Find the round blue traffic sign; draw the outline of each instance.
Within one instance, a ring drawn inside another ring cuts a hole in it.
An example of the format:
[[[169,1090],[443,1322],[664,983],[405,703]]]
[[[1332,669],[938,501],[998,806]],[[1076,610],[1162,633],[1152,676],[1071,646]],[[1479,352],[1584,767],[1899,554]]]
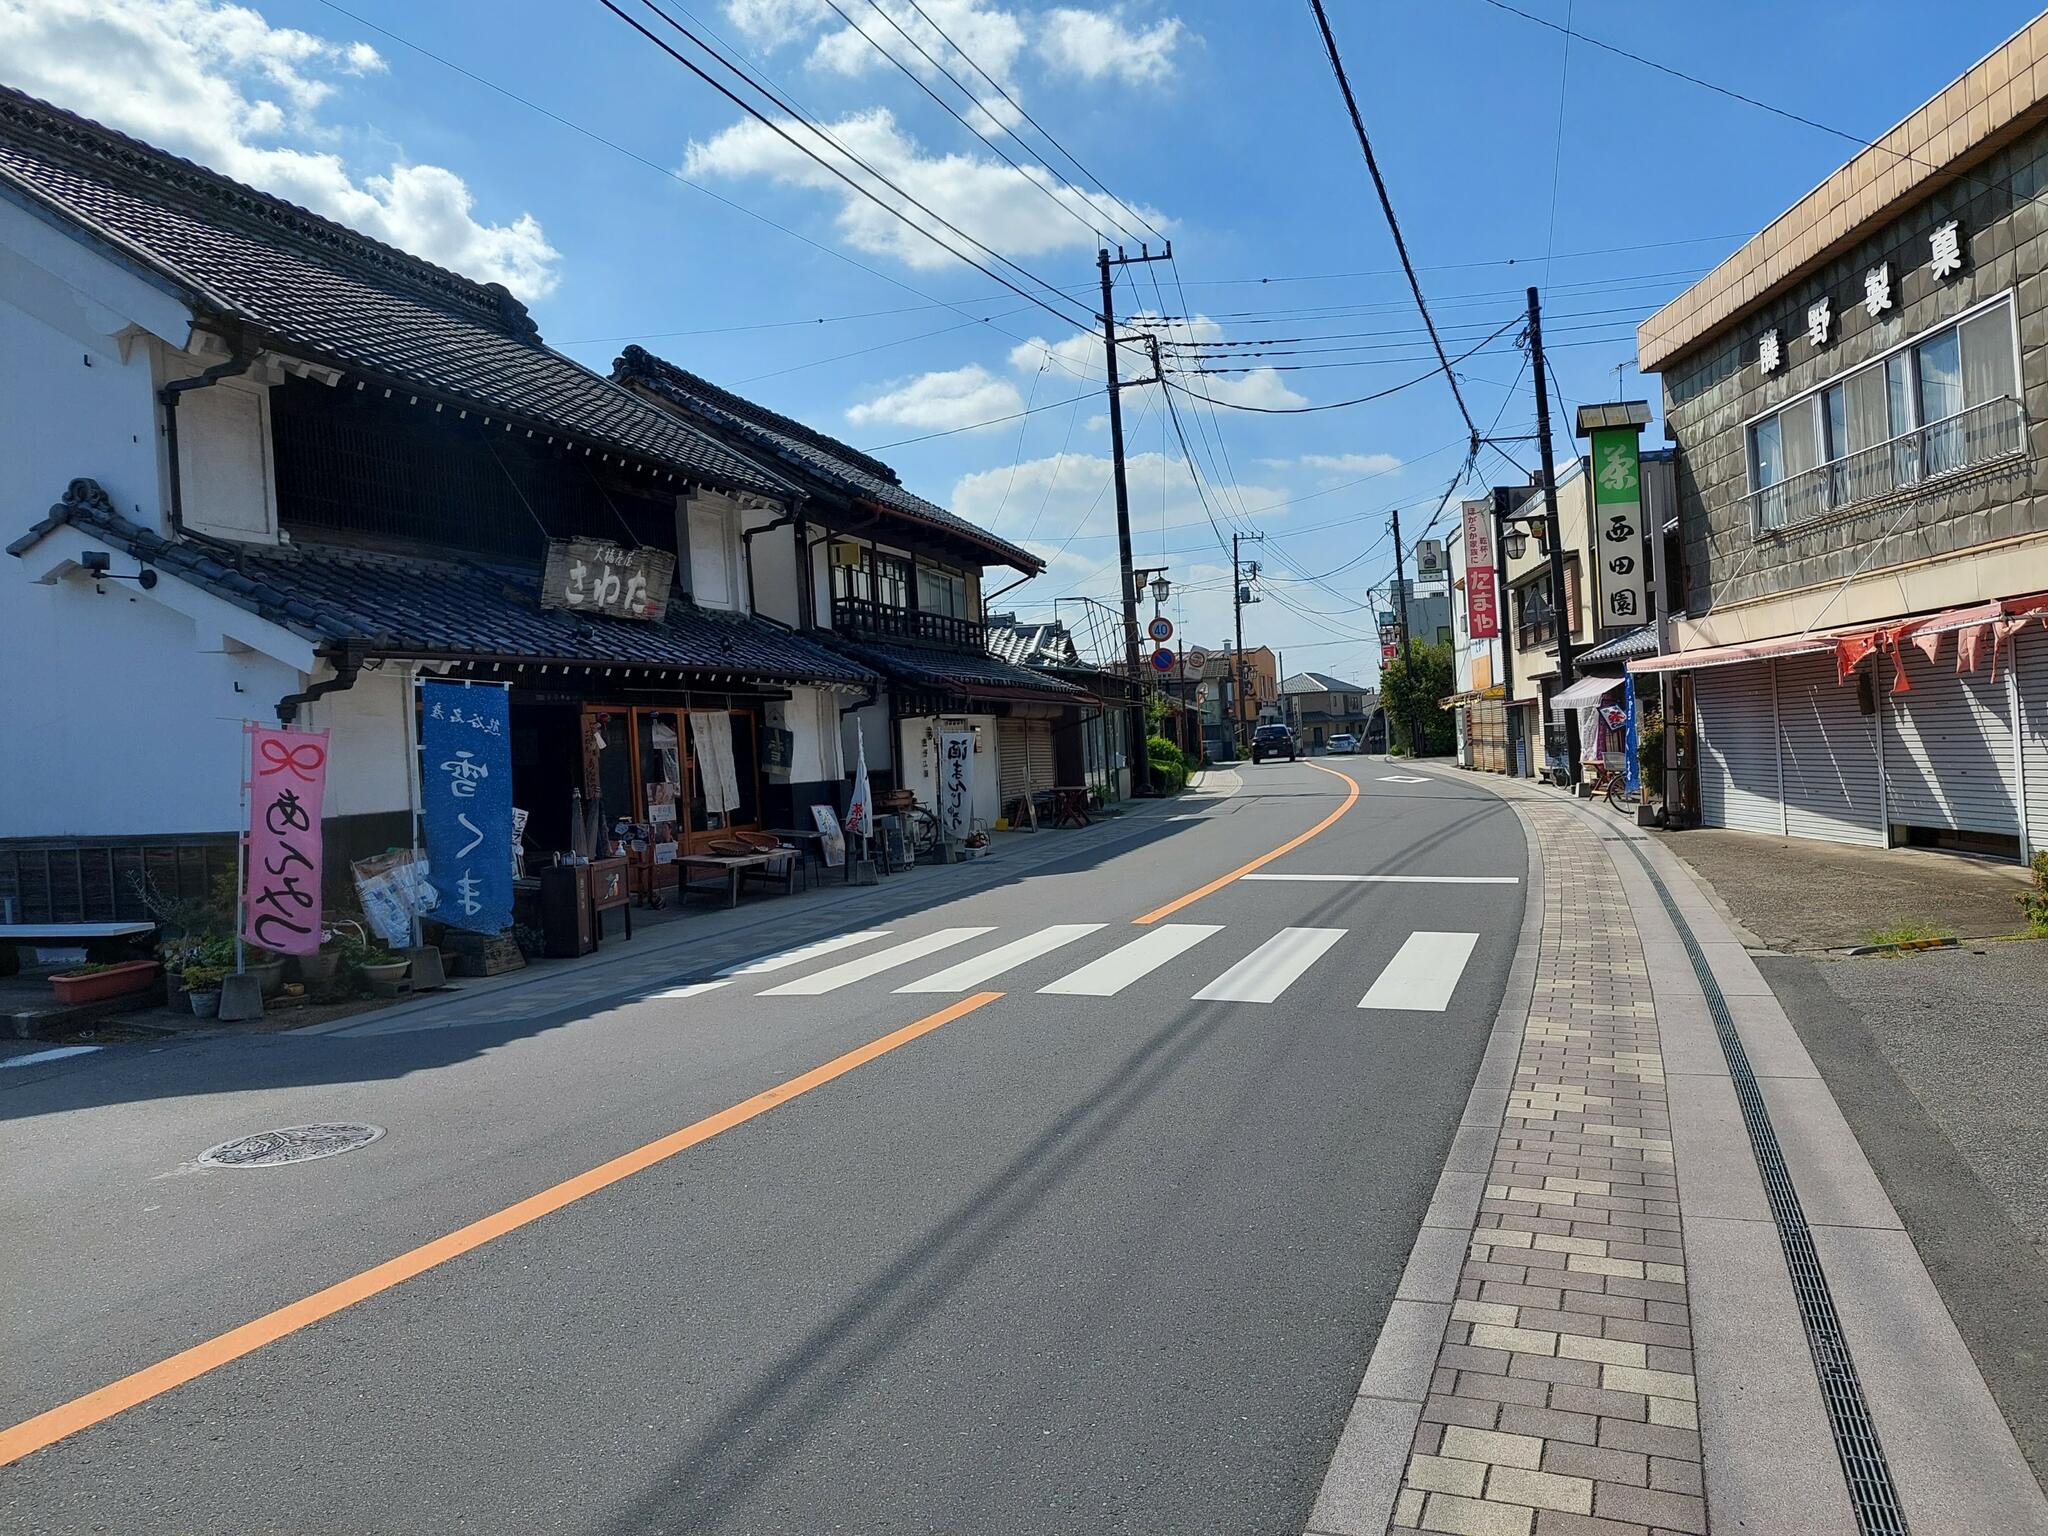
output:
[[[1171,672],[1176,665],[1176,654],[1170,649],[1162,647],[1153,652],[1150,658],[1150,664],[1154,670],[1163,673]]]

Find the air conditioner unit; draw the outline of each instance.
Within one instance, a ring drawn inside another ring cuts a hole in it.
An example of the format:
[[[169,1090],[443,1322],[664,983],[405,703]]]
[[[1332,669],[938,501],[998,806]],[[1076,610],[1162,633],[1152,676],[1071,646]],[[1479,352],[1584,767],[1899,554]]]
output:
[[[863,562],[864,552],[860,546],[852,543],[835,542],[830,547],[830,561],[832,565],[858,568]]]

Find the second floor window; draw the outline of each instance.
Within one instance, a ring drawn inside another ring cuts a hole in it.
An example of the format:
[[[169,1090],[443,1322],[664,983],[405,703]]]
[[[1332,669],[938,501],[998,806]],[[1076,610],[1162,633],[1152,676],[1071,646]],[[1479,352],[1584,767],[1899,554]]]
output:
[[[968,618],[966,584],[964,575],[942,568],[921,566],[917,572],[919,607],[923,612],[957,618]]]
[[[831,568],[832,593],[834,598],[870,602],[889,608],[905,609],[909,608],[910,580],[910,563],[902,558],[861,547],[857,565],[834,559]]]

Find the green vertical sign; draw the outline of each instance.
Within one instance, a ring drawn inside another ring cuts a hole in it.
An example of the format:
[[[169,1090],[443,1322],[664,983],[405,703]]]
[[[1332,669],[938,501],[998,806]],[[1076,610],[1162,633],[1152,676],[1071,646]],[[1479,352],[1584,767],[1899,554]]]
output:
[[[1633,427],[1595,429],[1590,433],[1594,516],[1593,541],[1597,574],[1598,622],[1602,627],[1632,627],[1647,619],[1647,555],[1640,480],[1639,430]]]

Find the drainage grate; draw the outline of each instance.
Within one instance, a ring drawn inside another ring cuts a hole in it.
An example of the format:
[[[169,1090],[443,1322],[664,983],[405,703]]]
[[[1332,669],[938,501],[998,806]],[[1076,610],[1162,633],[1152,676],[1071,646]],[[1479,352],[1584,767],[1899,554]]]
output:
[[[1659,875],[1631,840],[1628,847],[1648,876],[1687,951],[1716,1028],[1788,1266],[1795,1295],[1860,1532],[1865,1536],[1906,1536],[1908,1526],[1853,1363],[1812,1238],[1765,1105],[1728,1007],[1696,938]]]
[[[196,1162],[204,1166],[242,1168],[271,1167],[307,1162],[354,1151],[382,1137],[384,1129],[375,1125],[330,1123],[294,1126],[266,1131],[224,1142],[201,1153]]]

